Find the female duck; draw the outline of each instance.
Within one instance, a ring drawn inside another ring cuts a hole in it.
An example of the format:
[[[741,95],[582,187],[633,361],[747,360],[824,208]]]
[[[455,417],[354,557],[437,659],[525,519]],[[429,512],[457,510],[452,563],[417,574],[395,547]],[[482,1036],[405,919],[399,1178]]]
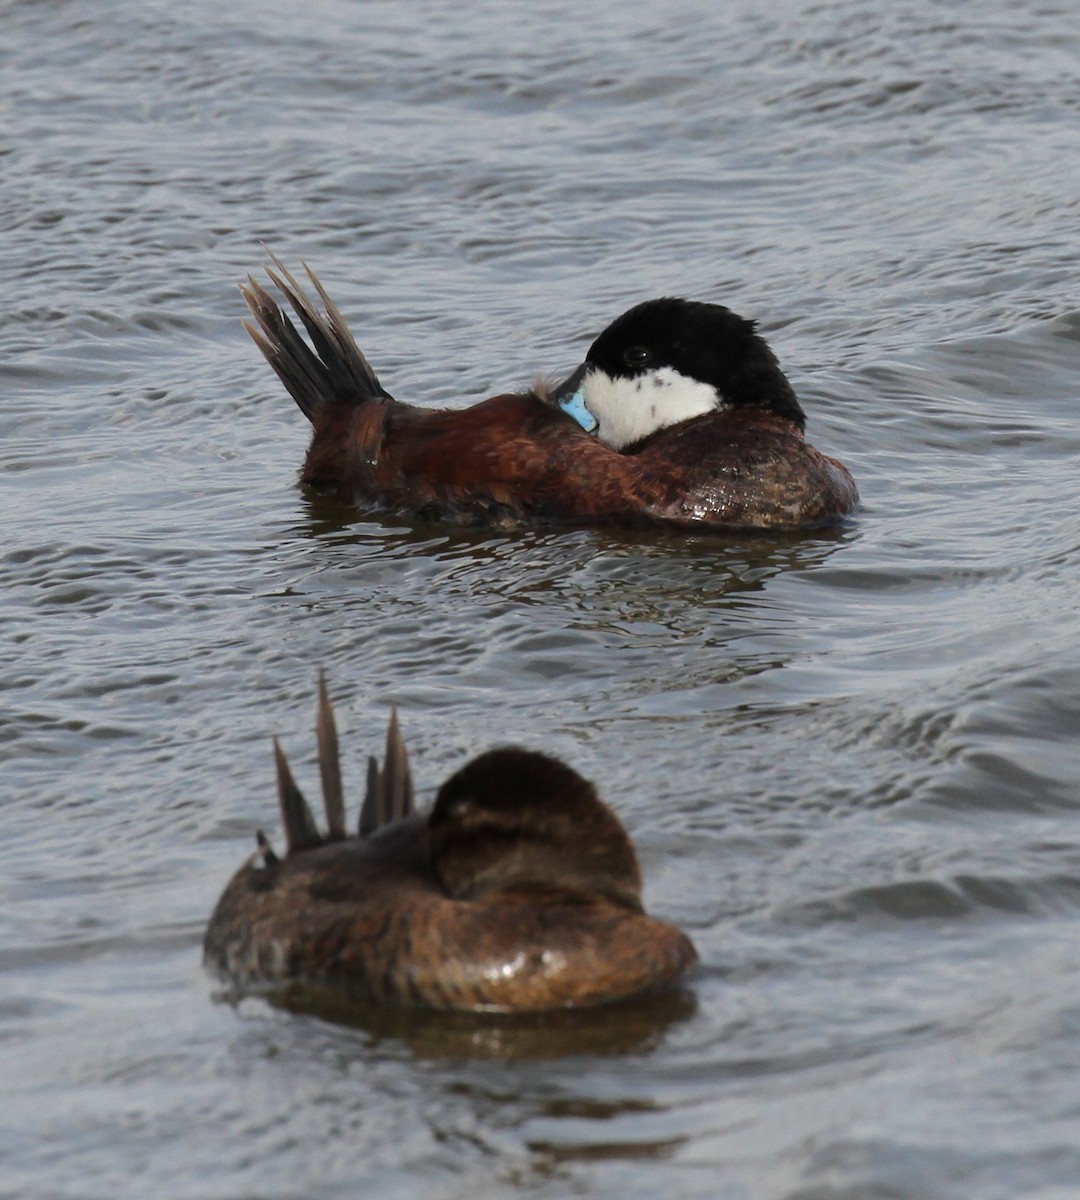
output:
[[[317,734],[329,833],[322,835],[277,746],[279,796],[288,849],[280,860],[260,832],[258,852],[230,881],[211,918],[205,939],[206,963],[239,991],[287,992],[291,985],[322,989],[366,1002],[447,1010],[535,1011],[589,1006],[630,996],[668,983],[697,958],[693,946],[679,930],[643,913],[640,874],[633,846],[618,819],[582,777],[555,758],[516,748],[495,749],[472,761],[443,784],[427,819],[414,813],[411,777],[395,716],[391,721],[383,770],[371,759],[358,836],[346,835],[336,732],[325,684],[321,679]]]
[[[314,353],[267,291],[252,278],[242,290],[256,323],[244,325],[315,429],[301,476],[304,484],[364,509],[381,508],[472,523],[546,522],[704,528],[792,529],[836,522],[854,509],[859,495],[847,467],[821,454],[804,441],[805,417],[792,388],[753,323],[718,305],[668,298],[641,303],[614,321],[594,342],[583,364],[560,387],[497,396],[462,410],[431,410],[397,402],[383,389],[340,314],[311,270],[307,271],[326,311],[320,311],[278,259],[268,274],[299,316],[313,341]]]

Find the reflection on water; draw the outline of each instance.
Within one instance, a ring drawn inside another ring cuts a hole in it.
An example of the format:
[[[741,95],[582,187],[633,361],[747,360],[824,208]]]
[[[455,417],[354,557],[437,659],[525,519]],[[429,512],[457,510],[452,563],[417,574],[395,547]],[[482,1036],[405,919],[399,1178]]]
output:
[[[692,994],[684,988],[670,989],[656,995],[594,1009],[565,1010],[539,1014],[491,1014],[443,1013],[383,1008],[356,1002],[321,990],[296,987],[271,999],[275,1005],[287,1011],[312,1016],[361,1030],[369,1035],[368,1047],[375,1052],[383,1040],[396,1039],[424,1058],[497,1060],[509,1062],[557,1059],[572,1056],[647,1054],[656,1049],[672,1024],[692,1018],[696,1007]]]

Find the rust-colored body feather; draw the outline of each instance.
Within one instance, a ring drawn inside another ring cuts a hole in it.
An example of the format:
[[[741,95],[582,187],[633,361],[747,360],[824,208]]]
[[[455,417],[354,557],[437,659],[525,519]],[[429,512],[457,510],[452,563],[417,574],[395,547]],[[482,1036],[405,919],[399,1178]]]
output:
[[[830,523],[853,511],[859,497],[849,470],[805,442],[801,422],[762,407],[721,408],[658,431],[625,453],[594,438],[549,400],[543,389],[497,396],[462,410],[435,410],[399,403],[385,392],[316,278],[310,275],[328,312],[321,313],[276,258],[277,272],[269,272],[311,334],[315,352],[298,335],[268,292],[252,279],[243,291],[257,324],[247,326],[265,356],[313,425],[313,437],[300,477],[305,484],[364,510],[385,509],[462,522],[486,524],[532,523],[662,525],[692,529],[721,528],[789,529]]]

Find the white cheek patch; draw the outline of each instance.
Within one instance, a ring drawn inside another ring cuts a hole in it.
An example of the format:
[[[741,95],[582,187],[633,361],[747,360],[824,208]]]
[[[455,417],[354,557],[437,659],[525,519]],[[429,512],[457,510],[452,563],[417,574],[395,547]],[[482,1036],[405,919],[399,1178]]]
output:
[[[612,377],[594,367],[586,374],[581,390],[585,405],[598,422],[597,437],[617,450],[636,442],[660,429],[723,407],[722,400],[712,386],[686,376],[668,366],[634,378]]]

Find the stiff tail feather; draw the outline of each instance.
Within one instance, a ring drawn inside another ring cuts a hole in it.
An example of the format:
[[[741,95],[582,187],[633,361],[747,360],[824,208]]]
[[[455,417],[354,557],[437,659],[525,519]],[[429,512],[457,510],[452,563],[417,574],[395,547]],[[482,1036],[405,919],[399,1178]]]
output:
[[[275,738],[274,746],[279,801],[286,840],[286,854],[293,854],[346,838],[344,799],[336,723],[326,684],[324,672],[320,671],[316,726],[320,772],[328,831],[325,837],[320,831],[308,803],[293,777],[285,754]],[[403,819],[414,811],[414,790],[408,758],[395,707],[392,711],[387,734],[384,762],[381,769],[375,756],[369,759],[367,789],[360,813],[359,836],[366,837],[386,824]],[[258,854],[267,866],[279,861],[264,834],[260,831],[257,836]]]
[[[385,824],[405,818],[414,811],[415,794],[406,749],[401,733],[395,706],[392,710],[387,735],[383,766],[381,771],[375,756],[369,757],[366,793],[360,814],[359,835],[364,837]]]
[[[357,405],[372,399],[391,399],[359,348],[345,320],[310,267],[303,266],[323,306],[323,313],[277,256],[269,254],[277,270],[266,267],[267,274],[287,300],[311,338],[311,347],[307,344],[276,300],[252,275],[239,287],[255,321],[242,324],[305,415],[313,424],[320,409],[330,404]]]

